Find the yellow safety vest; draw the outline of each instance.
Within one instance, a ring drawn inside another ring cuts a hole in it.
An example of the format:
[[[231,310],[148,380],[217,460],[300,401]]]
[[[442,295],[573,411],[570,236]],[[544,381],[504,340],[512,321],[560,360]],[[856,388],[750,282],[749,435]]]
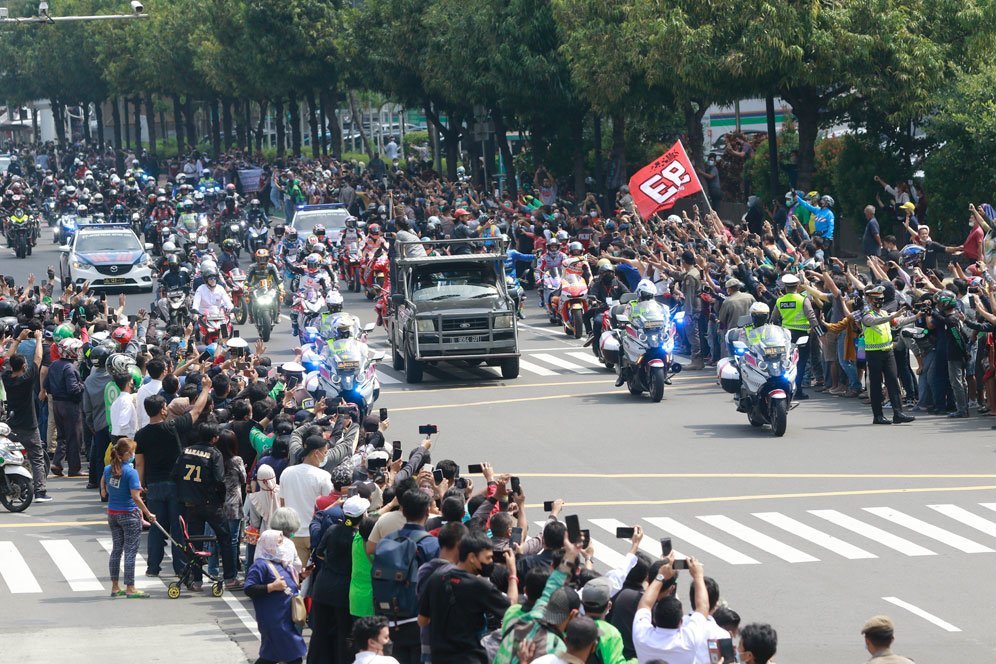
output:
[[[893,346],[892,334],[890,321],[871,326],[863,325],[863,331],[866,351],[878,351],[891,350]],[[873,310],[869,310],[868,313],[874,316],[880,316],[886,312],[880,312]]]
[[[789,293],[782,296],[776,301],[776,305],[781,315],[781,322],[782,326],[790,330],[799,331],[810,331],[810,324],[804,312],[804,303],[805,297],[798,293]]]

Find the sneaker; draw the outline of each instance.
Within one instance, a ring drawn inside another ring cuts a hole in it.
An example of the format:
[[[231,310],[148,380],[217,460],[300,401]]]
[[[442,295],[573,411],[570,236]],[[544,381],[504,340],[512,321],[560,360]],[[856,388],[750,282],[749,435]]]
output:
[[[92,490],[99,489],[99,484],[90,482],[88,482],[85,488],[88,490]]]
[[[53,464],[50,468],[51,475],[58,477],[62,477],[64,474],[63,467],[59,466]]]
[[[145,575],[147,577],[153,578],[157,578],[160,576],[160,572],[154,572],[150,570],[146,570]]]
[[[969,417],[968,413],[960,413],[956,411],[954,412],[948,413],[947,417],[953,419],[967,418]]]
[[[36,494],[34,497],[33,502],[38,503],[43,503],[52,502],[54,499],[46,494]]]

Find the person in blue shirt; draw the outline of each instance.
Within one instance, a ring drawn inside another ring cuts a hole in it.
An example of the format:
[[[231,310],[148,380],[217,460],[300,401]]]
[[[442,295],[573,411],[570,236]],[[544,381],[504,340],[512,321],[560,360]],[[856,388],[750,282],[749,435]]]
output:
[[[818,208],[805,200],[805,194],[800,191],[796,191],[796,204],[810,211],[814,218],[814,235],[822,237],[826,240],[828,250],[832,242],[834,234],[835,222],[835,216],[831,209],[834,204],[834,199],[828,195],[820,196]]]
[[[109,561],[109,570],[112,584],[111,597],[145,598],[149,595],[135,588],[135,561],[142,534],[142,513],[150,523],[155,522],[155,515],[150,512],[141,497],[141,482],[137,471],[132,464],[135,455],[136,443],[130,438],[120,438],[113,447],[111,453],[111,463],[105,467],[100,485],[101,497],[108,500],[107,515],[113,543]],[[124,591],[119,582],[122,553],[124,557]]]

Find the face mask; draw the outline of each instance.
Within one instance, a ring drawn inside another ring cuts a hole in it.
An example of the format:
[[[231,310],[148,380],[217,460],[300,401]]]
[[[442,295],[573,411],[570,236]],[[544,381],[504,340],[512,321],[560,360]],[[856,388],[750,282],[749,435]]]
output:
[[[389,641],[387,643],[383,644],[382,649],[382,656],[388,657],[392,655],[393,651],[393,642]]]
[[[492,563],[482,564],[479,574],[486,578],[490,578],[494,571],[495,567],[495,562],[490,562]]]
[[[708,162],[709,167],[710,166],[714,166],[715,165],[715,161],[710,159]]]

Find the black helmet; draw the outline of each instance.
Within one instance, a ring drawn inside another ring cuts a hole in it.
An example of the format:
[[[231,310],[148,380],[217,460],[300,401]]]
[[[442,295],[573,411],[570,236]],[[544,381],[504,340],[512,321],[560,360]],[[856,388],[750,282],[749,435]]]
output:
[[[178,269],[180,266],[180,262],[179,258],[176,254],[172,254],[167,257],[166,264],[167,268],[171,270]]]
[[[111,353],[107,347],[103,345],[98,345],[91,348],[89,355],[90,360],[93,366],[101,368],[105,366],[107,360]]]

